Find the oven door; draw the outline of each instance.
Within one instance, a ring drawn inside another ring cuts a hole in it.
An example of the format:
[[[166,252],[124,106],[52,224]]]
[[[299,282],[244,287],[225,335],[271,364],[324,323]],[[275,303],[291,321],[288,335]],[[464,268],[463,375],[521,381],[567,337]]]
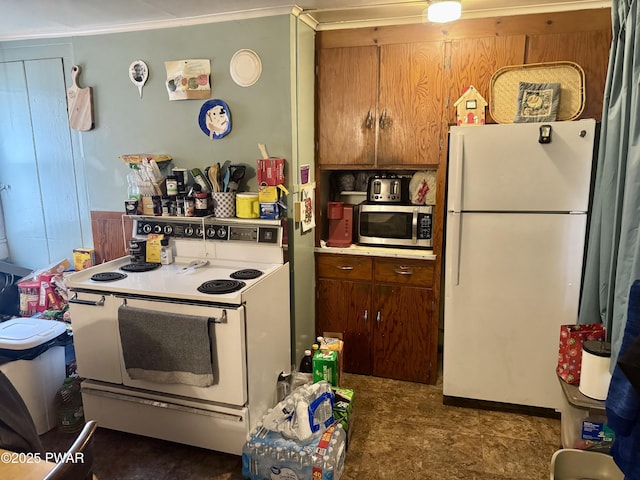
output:
[[[180,322],[180,315],[199,316],[209,318],[209,337],[211,344],[213,379],[213,385],[202,387],[181,383],[167,383],[131,378],[127,370],[122,349],[120,349],[120,365],[124,385],[156,392],[162,392],[183,397],[238,406],[247,404],[247,384],[245,320],[245,311],[243,306],[214,306],[191,303],[186,301],[159,299],[142,299],[117,295],[121,303],[133,308],[172,314],[176,314],[176,322]],[[157,345],[159,355],[189,355],[189,345],[184,345],[182,352],[175,352],[175,346],[171,347]],[[120,320],[118,320],[118,330],[120,330]]]
[[[119,384],[122,380],[121,369],[118,361],[121,356],[119,339],[116,322],[114,320],[117,316],[118,303],[110,293],[102,292],[75,291],[69,301],[70,314],[73,319],[73,327],[74,347],[77,363],[78,374],[84,378]]]

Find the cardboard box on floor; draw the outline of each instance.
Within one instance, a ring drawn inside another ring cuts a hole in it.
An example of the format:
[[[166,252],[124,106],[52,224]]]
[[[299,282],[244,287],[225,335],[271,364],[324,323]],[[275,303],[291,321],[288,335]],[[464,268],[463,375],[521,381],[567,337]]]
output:
[[[338,384],[334,386],[340,386],[340,380],[342,376],[343,372],[343,365],[344,345],[343,336],[342,332],[323,332],[323,336],[324,342],[318,346],[320,351],[326,350],[333,351],[337,352],[338,367],[337,374]],[[332,339],[337,341],[331,341]]]

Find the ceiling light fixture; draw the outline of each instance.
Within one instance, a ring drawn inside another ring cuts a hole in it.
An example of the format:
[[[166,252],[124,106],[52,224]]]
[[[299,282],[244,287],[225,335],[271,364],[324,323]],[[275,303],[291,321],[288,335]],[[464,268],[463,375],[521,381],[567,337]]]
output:
[[[428,5],[427,12],[427,17],[430,22],[444,23],[459,19],[461,15],[461,1],[439,0],[434,0]]]

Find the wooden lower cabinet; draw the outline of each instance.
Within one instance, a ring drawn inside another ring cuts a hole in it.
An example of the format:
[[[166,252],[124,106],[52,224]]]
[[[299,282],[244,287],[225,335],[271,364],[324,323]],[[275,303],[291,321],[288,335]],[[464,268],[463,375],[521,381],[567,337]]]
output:
[[[375,324],[373,328],[373,374],[377,376],[424,383],[429,383],[429,354],[431,348],[428,329],[432,318],[431,309],[433,293],[432,289],[394,285],[375,285],[374,290],[374,301],[376,308]]]
[[[321,335],[325,332],[340,332],[347,347],[344,353],[343,366],[344,370],[351,373],[366,374],[372,374],[372,363],[371,326],[369,318],[371,306],[372,288],[370,283],[345,281],[332,279],[318,279],[316,288],[318,316],[319,320],[316,324],[317,335]]]
[[[434,262],[430,260],[397,259],[328,254],[317,254],[316,312],[316,333],[333,332],[341,333],[345,342],[344,359],[344,370],[348,372],[425,383],[435,383],[435,363],[433,359],[437,346],[437,338],[434,334],[433,295],[433,280]]]

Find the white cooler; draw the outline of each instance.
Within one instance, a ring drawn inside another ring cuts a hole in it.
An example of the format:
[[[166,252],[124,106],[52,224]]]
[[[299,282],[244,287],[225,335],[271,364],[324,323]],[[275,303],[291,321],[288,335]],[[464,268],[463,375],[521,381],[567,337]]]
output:
[[[58,338],[67,332],[64,322],[31,318],[17,318],[0,323],[0,358],[4,361],[11,360],[0,365],[0,369],[9,379],[22,397],[32,417],[39,435],[51,430],[56,424],[56,394],[66,376],[64,347],[57,344]]]

